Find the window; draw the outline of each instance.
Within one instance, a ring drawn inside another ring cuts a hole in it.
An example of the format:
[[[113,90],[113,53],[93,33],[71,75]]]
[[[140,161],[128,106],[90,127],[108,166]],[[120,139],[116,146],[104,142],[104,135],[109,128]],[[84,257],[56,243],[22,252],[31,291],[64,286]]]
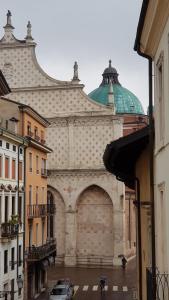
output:
[[[8,211],[9,207],[8,209],[9,201],[9,197],[7,196],[5,196],[5,216],[4,220],[5,218],[5,223],[9,222],[8,221]]]
[[[0,156],[0,177],[2,177],[2,159],[3,159],[1,155]]]
[[[9,149],[10,147],[10,145],[7,141],[6,143],[6,149]]]
[[[12,179],[16,179],[16,160],[14,159],[12,159]]]
[[[5,157],[5,178],[9,178],[9,158],[7,157]]]
[[[38,226],[39,224],[37,222],[36,227],[36,246],[38,246]]]
[[[17,146],[13,145],[13,151],[16,152],[16,147]]]
[[[22,264],[22,247],[23,246],[19,245],[19,266],[23,265]]]
[[[158,110],[159,118],[159,139],[161,142],[164,138],[164,101],[163,97],[164,83],[164,56],[162,52],[157,63],[157,86],[158,98],[158,102],[159,112]]]
[[[12,196],[12,215],[15,215],[15,196]]]
[[[45,223],[46,222],[42,221],[42,246],[44,243],[44,237],[45,227]]]
[[[29,247],[33,246],[32,245],[32,225],[30,225],[29,228]]]
[[[29,153],[29,172],[32,172],[32,153]]]
[[[5,250],[4,253],[4,273],[5,275],[8,271],[8,250]]]
[[[44,203],[44,197],[45,189],[46,188],[42,187],[42,203]]]
[[[22,168],[22,161],[20,161],[19,164],[19,180],[22,180],[23,179]]]
[[[2,220],[2,205],[1,207],[2,203],[2,196],[0,194],[0,224]]]
[[[36,174],[39,174],[39,156],[36,156]]]
[[[31,123],[29,121],[27,124],[27,135],[32,136],[31,127]]]
[[[14,282],[15,282],[13,278],[11,281],[11,300],[14,300]]]
[[[32,203],[32,186],[30,184],[29,189],[29,205],[33,204]]]
[[[22,222],[22,196],[19,196],[18,205],[18,212],[19,222]]]
[[[8,291],[9,290],[8,285],[8,283],[7,283],[5,284],[4,285],[4,291]],[[8,300],[8,294],[6,292],[4,299],[4,300]]]
[[[36,186],[36,204],[38,204],[38,195],[39,191],[38,186]]]
[[[15,266],[14,262],[15,260],[15,249],[13,246],[11,249],[11,270],[14,270]]]

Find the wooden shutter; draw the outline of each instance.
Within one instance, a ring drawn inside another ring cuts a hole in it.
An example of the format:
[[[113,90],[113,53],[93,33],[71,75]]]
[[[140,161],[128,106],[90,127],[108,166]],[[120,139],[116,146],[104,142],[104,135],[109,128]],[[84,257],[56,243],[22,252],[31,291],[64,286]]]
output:
[[[20,161],[19,164],[19,180],[22,180],[23,179],[22,172],[22,161]]]
[[[12,179],[16,179],[16,175],[15,177],[16,171],[16,163],[15,159],[12,159]]]
[[[5,157],[5,178],[9,178],[9,158],[7,157]]]

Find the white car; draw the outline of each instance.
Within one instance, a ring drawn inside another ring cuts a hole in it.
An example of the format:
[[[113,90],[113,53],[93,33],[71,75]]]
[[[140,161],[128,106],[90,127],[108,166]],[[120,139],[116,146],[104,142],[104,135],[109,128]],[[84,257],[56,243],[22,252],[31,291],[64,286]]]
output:
[[[65,284],[60,284],[55,286],[54,286],[51,292],[50,291],[50,295],[49,299],[52,300],[71,300],[73,297],[74,291],[73,287],[70,286]]]

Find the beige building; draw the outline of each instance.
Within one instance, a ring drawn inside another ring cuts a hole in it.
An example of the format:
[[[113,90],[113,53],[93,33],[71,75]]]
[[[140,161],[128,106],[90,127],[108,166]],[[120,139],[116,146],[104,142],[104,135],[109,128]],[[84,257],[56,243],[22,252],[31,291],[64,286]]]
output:
[[[155,213],[155,235],[152,231],[152,245],[156,246],[151,248],[156,251],[152,251],[152,266],[156,268],[156,282],[158,299],[169,299],[168,290],[169,274],[169,225],[168,217],[169,205],[168,201],[169,187],[169,173],[168,169],[169,147],[169,133],[168,129],[169,125],[169,115],[168,117],[169,104],[168,100],[169,96],[168,84],[169,80],[169,67],[168,69],[169,60],[169,1],[163,1],[155,0],[153,1],[143,1],[138,27],[135,45],[135,50],[141,55],[146,57],[149,62],[149,78],[150,100],[150,109],[152,109],[151,84],[153,85],[154,103],[155,143],[153,151],[154,169],[154,198],[155,208],[151,211]],[[151,116],[150,114],[150,126],[151,124]],[[152,221],[152,226],[154,225]]]
[[[123,135],[123,119],[121,115],[115,114],[114,100],[111,82],[109,82],[109,103],[104,105],[89,98],[83,91],[83,84],[79,84],[77,62],[74,66],[73,78],[70,82],[56,80],[47,75],[38,64],[35,53],[36,44],[32,39],[30,21],[27,26],[27,34],[25,39],[21,41],[15,38],[11,21],[11,14],[8,13],[4,36],[0,42],[0,66],[5,74],[12,91],[9,98],[29,104],[52,123],[47,130],[47,144],[53,149],[53,153],[49,155],[48,166],[49,171],[48,186],[48,199],[56,204],[56,213],[54,220],[53,234],[57,241],[57,257],[56,262],[71,265],[81,264],[116,265],[122,263],[119,255],[123,254],[129,257],[135,254],[135,231],[131,229],[132,223],[128,221],[129,215],[125,216],[125,186],[105,170],[102,159],[103,152],[107,143],[118,138]],[[130,233],[128,235],[128,226],[130,226]]]

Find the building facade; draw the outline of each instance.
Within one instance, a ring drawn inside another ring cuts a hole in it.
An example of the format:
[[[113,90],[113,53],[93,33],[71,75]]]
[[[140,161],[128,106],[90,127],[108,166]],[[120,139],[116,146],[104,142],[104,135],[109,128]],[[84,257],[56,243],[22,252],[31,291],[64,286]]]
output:
[[[25,176],[24,181],[25,189],[25,202],[19,203],[18,212],[23,211],[22,223],[24,227],[22,228],[24,248],[22,250],[26,262],[24,266],[24,299],[33,299],[46,289],[47,285],[47,269],[52,263],[53,265],[56,254],[56,242],[50,230],[52,226],[52,221],[55,211],[55,207],[53,203],[47,199],[47,154],[51,153],[51,149],[46,146],[46,128],[49,124],[47,120],[42,117],[34,110],[30,107],[14,101],[1,97],[0,102],[0,110],[1,126],[7,126],[9,130],[17,135],[19,134],[26,138],[27,143],[27,147],[25,150]],[[19,163],[19,176],[23,175],[21,161]]]
[[[13,300],[18,299],[23,299],[23,289],[19,288],[17,282],[18,278],[23,279],[23,267],[24,233],[24,159],[24,149],[27,143],[22,137],[15,135],[9,131],[1,127],[0,140],[0,222],[1,226],[0,241],[0,267],[1,271],[0,276],[0,289],[6,300],[9,294]],[[3,294],[5,290],[8,294]]]
[[[152,229],[152,261],[151,268],[147,282],[147,289],[151,291],[151,276],[154,278],[152,286],[152,294],[148,294],[146,299],[151,299],[151,295],[155,298],[155,292],[158,299],[169,299],[168,291],[169,275],[169,242],[168,219],[168,203],[169,181],[167,164],[169,155],[169,145],[168,147],[169,135],[168,131],[169,121],[168,113],[169,105],[168,101],[169,93],[168,88],[169,72],[168,68],[169,58],[169,34],[169,5],[168,1],[147,1],[143,0],[135,43],[135,50],[141,55],[148,59],[149,65],[149,97],[151,116],[153,111],[155,135],[154,144],[152,149],[153,171],[153,193],[151,197],[154,204],[151,210],[151,216],[155,216],[151,223]],[[153,123],[150,115],[150,125]]]
[[[57,263],[63,263],[67,265],[90,264],[105,265],[120,264],[122,260],[118,257],[122,254],[129,256],[135,255],[135,234],[133,229],[134,225],[134,211],[132,212],[133,221],[129,220],[129,210],[132,194],[125,195],[124,185],[106,171],[103,164],[102,156],[107,143],[118,138],[123,135],[123,115],[126,111],[116,113],[117,105],[114,83],[109,81],[106,86],[108,98],[107,103],[102,103],[86,95],[83,91],[83,85],[79,83],[77,62],[75,63],[72,81],[61,81],[53,79],[44,72],[38,64],[35,53],[35,45],[31,33],[31,24],[28,22],[26,39],[20,41],[13,36],[13,27],[11,23],[11,14],[8,14],[4,37],[0,40],[0,66],[5,74],[12,91],[10,95],[11,99],[23,102],[30,105],[47,118],[51,125],[47,128],[47,143],[54,150],[49,156],[48,167],[49,171],[48,184],[48,200],[53,202],[57,207],[56,214],[53,219],[53,233],[57,240]],[[126,121],[126,130],[130,130],[134,121],[136,128],[140,118],[144,119],[143,111],[139,100],[133,95],[121,89],[119,84],[118,97],[122,97],[123,107],[126,99],[127,112],[125,117],[131,120]],[[109,70],[104,77],[109,78]],[[117,77],[111,70],[110,75]],[[130,200],[125,202],[127,196]],[[128,213],[125,212],[128,206]],[[131,119],[129,115],[131,111]]]

